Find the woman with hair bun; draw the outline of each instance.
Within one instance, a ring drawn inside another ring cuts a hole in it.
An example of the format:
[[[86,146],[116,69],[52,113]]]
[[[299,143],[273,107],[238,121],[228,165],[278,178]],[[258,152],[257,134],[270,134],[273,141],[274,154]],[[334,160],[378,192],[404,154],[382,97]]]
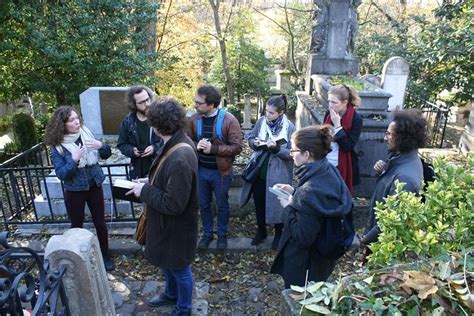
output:
[[[362,128],[362,117],[356,112],[355,107],[359,106],[361,102],[360,98],[356,90],[349,86],[341,84],[332,87],[328,93],[328,109],[323,122],[334,126],[334,140],[331,145],[331,151],[327,157],[329,163],[338,168],[340,173],[351,193],[353,192],[353,185],[360,184],[360,178],[357,155],[354,150],[354,148],[359,139]]]
[[[279,188],[291,194],[288,199],[279,198],[284,210],[284,229],[270,273],[279,274],[283,277],[286,289],[293,285],[304,286],[307,272],[309,281],[325,281],[333,271],[337,260],[323,257],[318,250],[317,244],[319,232],[323,230],[326,223],[325,218],[332,217],[341,217],[349,214],[352,209],[352,201],[350,192],[335,167],[330,164],[326,158],[326,154],[330,151],[332,138],[332,128],[328,125],[317,125],[305,127],[299,130],[293,135],[291,145],[291,153],[296,169],[295,173],[299,184],[294,188],[287,184],[276,184]]]
[[[283,227],[281,215],[283,210],[276,196],[272,194],[268,194],[268,188],[277,183],[291,183],[293,174],[293,162],[290,154],[291,142],[290,143],[291,136],[295,131],[295,126],[286,116],[288,106],[286,95],[273,96],[269,98],[266,104],[265,113],[256,123],[251,135],[248,139],[249,146],[254,150],[253,156],[262,156],[259,158],[264,160],[256,178],[253,182],[245,182],[242,190],[241,201],[241,207],[247,203],[251,195],[253,196],[256,211],[257,225],[257,232],[251,243],[253,245],[258,245],[264,241],[267,236],[266,224],[275,224],[275,233],[271,248],[275,249],[278,245]]]

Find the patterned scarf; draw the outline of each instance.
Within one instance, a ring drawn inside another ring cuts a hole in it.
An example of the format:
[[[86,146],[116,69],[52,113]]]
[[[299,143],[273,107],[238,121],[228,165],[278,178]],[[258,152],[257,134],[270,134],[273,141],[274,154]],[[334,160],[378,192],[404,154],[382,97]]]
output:
[[[288,141],[287,137],[288,131],[288,120],[285,114],[283,114],[273,121],[274,122],[270,121],[266,118],[264,122],[263,121],[260,129],[258,137],[262,140],[266,141],[269,138],[277,140],[283,138]]]

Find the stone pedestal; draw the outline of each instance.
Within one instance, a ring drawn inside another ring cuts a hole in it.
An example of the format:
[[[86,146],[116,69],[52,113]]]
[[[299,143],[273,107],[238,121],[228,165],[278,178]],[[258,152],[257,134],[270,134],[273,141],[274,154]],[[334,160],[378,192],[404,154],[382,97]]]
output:
[[[80,94],[80,99],[81,113],[85,124],[95,136],[110,135],[118,135],[121,122],[129,112],[125,99],[127,88],[125,87],[92,87]]]
[[[275,70],[276,78],[276,83],[275,88],[279,90],[287,90],[291,88],[291,84],[290,77],[291,73],[289,71],[285,70],[277,69],[279,70]]]
[[[63,279],[65,290],[69,303],[69,307],[72,315],[116,315],[114,304],[98,241],[95,235],[87,230],[78,228],[67,230],[63,235],[52,236],[46,247],[45,256],[53,269],[57,269],[61,265],[66,265],[67,269]]]

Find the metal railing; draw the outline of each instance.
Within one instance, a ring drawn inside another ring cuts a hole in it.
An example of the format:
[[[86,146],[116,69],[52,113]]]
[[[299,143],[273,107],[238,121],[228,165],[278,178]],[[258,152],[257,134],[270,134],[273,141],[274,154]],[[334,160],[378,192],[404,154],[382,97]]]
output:
[[[436,101],[436,103],[425,100],[419,99],[412,95],[407,94],[407,105],[411,108],[415,108],[420,110],[427,121],[428,125],[428,140],[427,147],[436,148],[442,148],[445,137],[446,126],[448,121],[449,116],[449,112],[452,104],[440,101]]]
[[[23,247],[12,247],[7,243],[8,232],[0,233],[0,244],[3,248],[0,252],[0,315],[24,315],[24,310],[30,311],[31,315],[71,315],[69,308],[68,301],[62,279],[66,271],[66,265],[61,265],[58,270],[52,270],[49,265],[48,261],[44,259],[44,254],[36,252],[29,248]]]
[[[4,226],[7,230],[9,225],[15,225],[41,223],[64,223],[68,222],[65,211],[59,213],[53,204],[60,202],[64,194],[63,182],[52,181],[56,176],[51,172],[55,169],[51,164],[46,146],[39,144],[26,151],[0,165],[0,183],[1,193],[0,210]],[[119,214],[118,202],[110,195],[110,199],[105,200],[110,203],[110,213],[106,211],[107,220],[118,221],[134,221],[137,217],[135,211],[138,203],[127,202],[121,206],[128,210]],[[111,184],[115,178],[129,177],[129,165],[124,163],[117,164],[105,164],[101,165],[106,176],[107,182]],[[50,191],[55,186],[60,186],[61,192],[54,195]],[[115,173],[111,170],[116,167],[124,172]],[[38,212],[37,205],[42,202],[42,212]]]

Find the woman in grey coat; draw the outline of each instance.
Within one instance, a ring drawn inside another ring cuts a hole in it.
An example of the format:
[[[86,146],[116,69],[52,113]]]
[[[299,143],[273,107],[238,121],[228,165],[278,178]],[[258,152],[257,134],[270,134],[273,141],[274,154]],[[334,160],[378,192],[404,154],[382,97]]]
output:
[[[251,183],[246,181],[243,186],[240,204],[242,206],[246,204],[252,194],[254,200],[257,220],[257,232],[252,241],[252,245],[259,245],[267,236],[266,224],[275,224],[275,235],[272,245],[273,250],[277,248],[281,235],[283,226],[282,221],[282,216],[283,208],[280,204],[276,196],[272,194],[268,194],[268,188],[278,183],[286,183],[291,184],[293,173],[293,162],[290,154],[291,142],[291,136],[295,131],[295,125],[286,117],[287,103],[287,99],[285,95],[271,97],[267,102],[265,110],[265,115],[258,120],[248,140],[250,146],[254,151],[254,155],[267,154],[263,156],[265,160],[255,180]]]

